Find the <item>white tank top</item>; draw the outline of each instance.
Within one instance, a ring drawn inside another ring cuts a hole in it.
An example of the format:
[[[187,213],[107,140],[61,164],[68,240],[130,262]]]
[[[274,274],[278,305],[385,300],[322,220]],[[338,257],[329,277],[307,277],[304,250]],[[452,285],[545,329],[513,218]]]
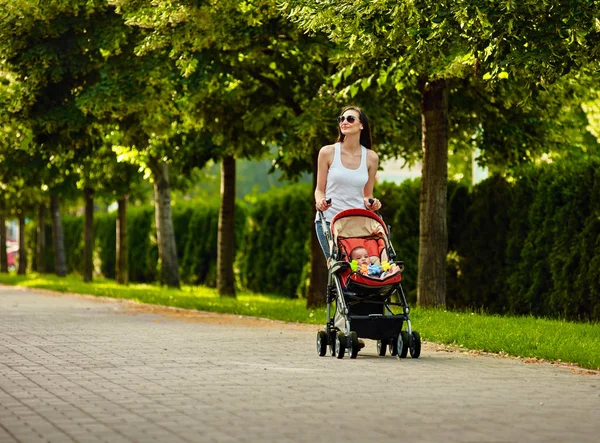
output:
[[[341,146],[339,142],[334,145],[334,157],[329,169],[327,176],[325,195],[327,199],[332,199],[332,206],[324,212],[326,220],[330,222],[335,215],[342,210],[354,208],[365,208],[364,201],[364,190],[369,178],[366,157],[367,159],[367,149],[361,145],[361,159],[360,166],[356,169],[349,169],[343,166],[341,158]],[[316,218],[318,221],[318,211]]]

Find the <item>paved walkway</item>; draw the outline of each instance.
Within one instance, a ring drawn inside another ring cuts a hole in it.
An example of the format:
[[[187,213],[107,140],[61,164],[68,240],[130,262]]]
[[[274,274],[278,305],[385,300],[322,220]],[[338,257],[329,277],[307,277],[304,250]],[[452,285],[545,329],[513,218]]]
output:
[[[597,442],[600,434],[600,376],[576,373],[567,368],[546,364],[527,364],[519,360],[445,352],[425,343],[420,360],[376,356],[375,343],[370,341],[356,360],[317,356],[314,342],[316,327],[139,306],[127,302],[45,294],[0,286],[0,442],[338,442]]]

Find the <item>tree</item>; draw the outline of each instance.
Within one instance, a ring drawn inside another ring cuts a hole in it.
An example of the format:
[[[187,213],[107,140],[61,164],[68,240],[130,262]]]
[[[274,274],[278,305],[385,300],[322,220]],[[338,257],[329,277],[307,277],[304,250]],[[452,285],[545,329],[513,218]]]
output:
[[[233,267],[234,249],[235,159],[242,157],[259,157],[268,151],[268,139],[261,132],[282,112],[272,100],[277,77],[282,72],[275,64],[273,28],[276,24],[276,13],[273,2],[253,1],[242,4],[232,1],[211,2],[173,6],[170,2],[134,2],[123,0],[115,2],[129,23],[153,29],[141,46],[141,51],[163,52],[167,45],[172,57],[176,58],[182,77],[183,93],[177,103],[184,118],[182,131],[199,134],[200,146],[195,145],[196,154],[182,148],[177,156],[186,167],[203,166],[197,160],[199,146],[204,155],[204,161],[221,158],[222,178],[218,239],[218,289],[220,295],[235,296]],[[165,16],[171,25],[165,26]]]
[[[179,277],[170,203],[171,182],[169,171],[176,148],[167,141],[176,120],[176,113],[171,99],[176,92],[176,83],[173,77],[173,65],[165,53],[154,53],[148,56],[135,56],[135,43],[140,39],[139,30],[125,25],[122,16],[115,13],[113,7],[107,7],[112,27],[97,43],[106,45],[100,49],[104,58],[102,65],[98,70],[98,81],[88,86],[77,98],[77,106],[86,114],[102,121],[119,125],[123,138],[123,143],[119,148],[119,155],[127,158],[129,162],[149,172],[147,177],[153,180],[155,193],[156,223],[161,281],[170,286],[179,287]],[[120,234],[125,234],[124,230],[120,229]],[[123,204],[127,201],[121,198]],[[120,241],[120,246],[126,245]]]
[[[73,188],[70,163],[78,157],[90,154],[81,147],[89,144],[90,136],[86,130],[91,123],[75,104],[75,98],[84,87],[94,80],[98,66],[102,60],[101,51],[95,47],[110,20],[110,12],[103,1],[81,2],[68,2],[44,4],[22,0],[15,2],[2,2],[6,13],[2,17],[0,36],[0,52],[5,65],[9,71],[14,73],[22,86],[18,100],[20,106],[13,106],[13,115],[19,120],[27,122],[32,135],[31,141],[21,147],[42,156],[48,161],[48,167],[41,176],[44,186],[51,190],[51,209],[56,271],[58,275],[66,275],[66,269],[60,211],[60,192]],[[91,219],[86,224],[86,265],[85,280],[91,278]],[[91,205],[89,192],[87,202]],[[88,209],[87,216],[92,215]]]
[[[597,71],[597,62],[600,57],[600,28],[598,24],[600,9],[598,2],[591,0],[568,2],[557,0],[509,2],[480,2],[476,0],[464,0],[451,10],[460,24],[464,35],[480,62],[484,80],[499,81],[509,76],[519,78],[526,94],[533,100],[539,90],[559,81],[566,75],[573,74],[577,79],[583,73],[592,73]]]
[[[520,112],[516,106],[522,102],[523,90],[518,76],[526,76],[528,65],[522,62],[509,76],[506,69],[510,59],[507,54],[520,54],[522,44],[535,40],[536,54],[525,59],[539,67],[556,60],[551,51],[538,51],[548,42],[562,37],[554,26],[568,7],[546,10],[546,3],[525,2],[518,8],[500,1],[492,6],[477,1],[437,2],[355,1],[350,4],[327,0],[316,3],[302,0],[291,0],[282,5],[283,10],[304,29],[313,32],[324,32],[332,41],[346,44],[349,56],[340,59],[347,69],[352,69],[352,65],[367,66],[372,76],[356,80],[360,82],[375,77],[377,86],[391,86],[408,99],[417,91],[420,97],[422,169],[421,190],[418,292],[418,303],[422,305],[444,305],[447,240],[446,209],[448,146],[454,127],[462,138],[489,137],[490,131],[481,131],[487,113],[474,114],[473,109],[509,114],[517,108],[517,113],[533,115],[538,118],[550,115],[534,104]],[[503,156],[512,158],[511,151],[522,147],[508,145],[502,149]],[[523,149],[534,153],[543,144],[534,141]],[[490,79],[505,80],[510,77],[511,85],[485,83]],[[476,101],[466,104],[462,97],[465,92]],[[580,27],[596,28],[593,21],[587,20]],[[540,27],[531,27],[531,20],[536,17]],[[541,18],[545,13],[552,15],[551,21]],[[567,21],[575,21],[575,14],[569,14]],[[449,114],[451,98],[456,105]],[[499,122],[489,120],[487,129]],[[515,132],[521,136],[522,123]],[[529,40],[522,38],[524,33],[530,33]],[[360,83],[348,86],[357,90]],[[587,58],[577,56],[570,61]]]
[[[6,243],[7,239],[6,222],[5,214],[2,212],[0,212],[0,273],[8,273],[8,263]]]
[[[41,186],[40,173],[44,166],[42,158],[28,151],[14,145],[0,143],[0,186],[4,193],[2,197],[2,217],[0,229],[2,231],[1,235],[4,239],[3,260],[0,264],[5,267],[6,263],[6,238],[5,213],[9,213],[18,219],[19,225],[19,256],[18,274],[25,275],[28,266],[27,251],[25,232],[25,218],[32,213],[36,203],[40,198],[40,190]],[[8,152],[2,148],[8,148]]]
[[[115,2],[131,24],[153,29],[139,50],[156,51],[168,47],[186,81],[181,103],[183,112],[199,131],[206,131],[220,149],[215,154],[222,162],[224,180],[221,193],[220,239],[233,239],[233,200],[227,196],[233,195],[233,178],[234,158],[261,157],[273,145],[280,147],[279,165],[291,177],[312,169],[319,149],[331,136],[331,130],[314,116],[326,116],[331,123],[339,105],[327,92],[327,79],[335,73],[329,58],[332,45],[326,39],[309,37],[282,16],[274,0],[230,1],[213,1],[175,6],[169,1],[140,2],[121,0]],[[325,266],[314,232],[311,288],[308,295],[308,306],[324,304]],[[220,275],[218,286],[221,294],[232,294],[234,285],[232,267],[233,243],[219,240],[218,268]]]
[[[100,129],[103,134],[102,139],[102,145],[99,149],[96,156],[90,165],[91,177],[96,183],[97,194],[102,198],[110,202],[116,201],[118,206],[116,221],[116,273],[115,278],[117,283],[127,285],[129,281],[129,261],[127,219],[127,213],[130,197],[141,200],[147,200],[144,190],[144,182],[141,175],[138,171],[139,166],[118,155],[116,151],[122,152],[119,147],[123,145],[125,138],[122,131],[118,125],[103,124]]]

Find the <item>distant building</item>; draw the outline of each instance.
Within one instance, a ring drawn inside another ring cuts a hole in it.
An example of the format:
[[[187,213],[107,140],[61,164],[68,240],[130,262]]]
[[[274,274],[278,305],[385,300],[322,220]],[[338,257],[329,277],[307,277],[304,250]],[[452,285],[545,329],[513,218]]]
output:
[[[421,176],[422,165],[420,162],[411,167],[405,166],[405,161],[401,159],[392,159],[381,163],[382,168],[383,169],[377,172],[377,181],[382,182],[386,181],[398,184],[404,181],[404,180],[417,178]]]
[[[7,240],[12,241],[18,241],[18,224],[17,220],[7,220],[6,224]]]
[[[400,159],[392,159],[381,163],[382,170],[378,171],[377,176],[377,181],[382,182],[386,181],[398,184],[405,180],[417,178],[421,176],[422,164],[423,163],[419,162],[412,166],[406,166],[404,160]],[[474,185],[485,179],[490,175],[487,167],[482,167],[477,164],[476,160],[480,154],[479,150],[475,149],[472,154],[471,169],[472,167],[472,184]]]

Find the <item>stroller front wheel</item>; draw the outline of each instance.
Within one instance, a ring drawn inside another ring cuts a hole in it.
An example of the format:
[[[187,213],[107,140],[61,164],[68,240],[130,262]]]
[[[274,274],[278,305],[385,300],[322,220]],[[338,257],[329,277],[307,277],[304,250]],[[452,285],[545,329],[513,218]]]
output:
[[[334,355],[339,359],[345,358],[344,357],[346,349],[346,338],[345,334],[341,331],[338,331],[336,336],[335,345]]]
[[[412,358],[419,358],[421,351],[421,340],[420,335],[417,331],[413,331],[412,334],[412,340],[410,340],[410,345],[409,343],[410,350],[410,354]]]

